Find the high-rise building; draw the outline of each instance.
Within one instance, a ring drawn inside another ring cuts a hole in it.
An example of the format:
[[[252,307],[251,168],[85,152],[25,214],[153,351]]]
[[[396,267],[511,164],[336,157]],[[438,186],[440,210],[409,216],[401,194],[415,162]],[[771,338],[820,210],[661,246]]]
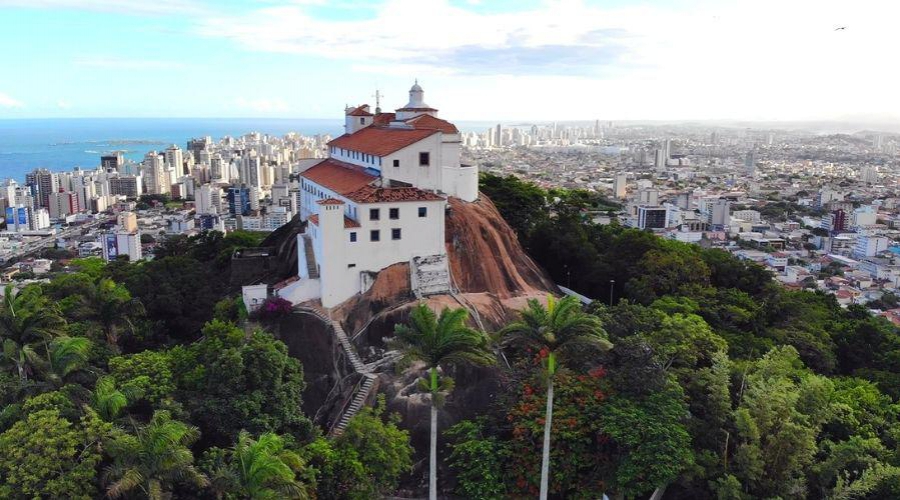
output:
[[[652,206],[639,206],[637,214],[637,227],[640,229],[664,229],[666,226],[668,218],[668,210],[666,207]]]
[[[709,224],[715,230],[722,230],[730,224],[730,202],[723,198],[721,198],[710,205]]]
[[[164,151],[165,165],[170,169],[174,170],[176,177],[179,176],[184,175],[184,158],[183,151],[178,146],[173,144]]]
[[[644,205],[655,206],[659,204],[659,190],[652,188],[646,188],[638,191],[637,201],[639,205]]]
[[[847,219],[846,212],[842,209],[837,209],[823,216],[820,227],[827,230],[832,233],[838,233],[846,230],[847,226]]]
[[[33,193],[34,193],[37,206],[44,207],[48,207],[50,202],[50,195],[58,191],[59,187],[58,179],[57,175],[46,169],[36,169],[30,173],[26,174],[26,185],[30,185]]]
[[[124,157],[122,151],[117,151],[103,156],[101,156],[101,169],[104,171],[109,173],[114,172],[118,172],[120,168],[124,165]]]
[[[874,167],[864,166],[859,168],[858,178],[859,182],[862,182],[868,184],[873,184],[877,183],[878,178],[877,171]]]
[[[187,143],[187,150],[191,152],[196,162],[203,163],[204,153],[209,154],[208,151],[212,146],[212,138],[208,136],[201,138],[196,138],[190,139]]]
[[[627,174],[623,172],[615,174],[613,185],[613,192],[615,197],[619,199],[624,199],[626,196],[627,178]]]
[[[103,258],[107,261],[112,261],[123,257],[127,257],[129,261],[139,261],[142,257],[142,250],[140,240],[140,232],[138,231],[131,233],[124,231],[119,231],[101,234],[99,243],[101,244]]]
[[[197,214],[217,214],[219,213],[218,209],[221,202],[222,190],[215,186],[209,184],[205,184],[195,191],[195,209]]]
[[[109,194],[115,196],[125,196],[130,199],[137,199],[142,193],[142,181],[143,177],[139,175],[117,175],[112,176],[107,179]]]
[[[755,174],[756,164],[756,154],[755,150],[751,150],[746,153],[744,164],[745,169],[747,173],[751,175]]]
[[[261,186],[261,176],[260,159],[258,155],[255,151],[252,150],[243,157],[241,167],[242,169],[240,179],[241,183],[251,186],[257,187]]]
[[[227,196],[229,211],[232,215],[244,215],[249,214],[251,201],[250,200],[250,189],[246,186],[242,185],[241,187],[232,187],[228,189]]]
[[[164,157],[154,150],[146,154],[143,162],[142,173],[145,188],[147,194],[169,194],[171,183],[168,172],[166,170]]]
[[[50,194],[49,213],[50,218],[59,219],[74,214],[79,213],[81,209],[78,196],[72,192],[67,192],[62,191]]]
[[[126,211],[124,212],[120,212],[117,216],[117,225],[121,230],[129,233],[133,233],[138,231],[138,227],[137,218],[135,213],[130,211]]]

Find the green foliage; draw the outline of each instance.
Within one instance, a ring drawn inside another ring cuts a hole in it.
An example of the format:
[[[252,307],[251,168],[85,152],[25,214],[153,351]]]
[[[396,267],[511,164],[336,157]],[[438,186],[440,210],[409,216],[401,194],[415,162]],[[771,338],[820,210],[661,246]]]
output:
[[[409,471],[412,465],[412,450],[407,432],[397,427],[397,416],[386,417],[383,413],[384,401],[383,395],[375,408],[365,408],[350,421],[344,433],[334,441],[318,438],[304,448],[302,455],[315,473],[316,497],[322,500],[362,500],[377,497],[396,488],[400,475]]]
[[[357,452],[351,448],[336,446],[333,442],[323,438],[318,438],[304,448],[303,455],[307,462],[315,471],[316,497],[321,500],[365,500],[378,497],[378,493],[366,467],[359,458]]]
[[[107,497],[118,498],[135,493],[140,492],[152,499],[162,498],[176,486],[188,484],[200,487],[208,486],[208,478],[196,469],[193,463],[193,455],[188,447],[198,438],[199,432],[195,427],[172,419],[167,411],[156,411],[146,426],[135,427],[134,434],[120,433],[107,443],[106,450],[112,459],[112,464],[104,471],[104,481],[107,486]]]
[[[154,351],[144,351],[136,354],[114,357],[109,360],[109,372],[119,386],[140,395],[152,404],[158,404],[164,399],[171,397],[175,389],[175,384],[168,354],[164,352]]]
[[[424,303],[420,303],[410,313],[409,324],[395,324],[394,336],[389,345],[403,354],[403,363],[408,364],[414,361],[423,361],[430,372],[425,385],[426,390],[432,394],[433,402],[437,403],[441,392],[436,369],[440,366],[461,364],[488,365],[494,363],[494,358],[488,346],[488,336],[466,326],[468,314],[464,308],[454,309],[444,308],[439,317]]]
[[[267,432],[292,435],[299,440],[308,438],[312,425],[301,411],[301,394],[305,387],[301,363],[288,355],[286,346],[266,332],[255,331],[248,337],[233,324],[214,320],[203,328],[203,339],[187,346],[177,346],[167,353],[177,390],[177,398],[191,415],[191,419],[201,427],[206,444],[226,445],[232,442],[242,428],[256,435]]]
[[[125,285],[130,293],[144,305],[148,318],[159,325],[158,330],[169,337],[181,341],[189,341],[198,338],[201,327],[212,318],[214,305],[219,300],[227,278],[207,265],[188,257],[179,256],[157,259],[137,265],[129,265],[116,269],[112,279]]]
[[[641,398],[612,395],[599,409],[602,430],[610,439],[614,447],[615,470],[612,483],[619,490],[629,495],[644,494],[674,481],[680,473],[690,466],[694,459],[691,447],[691,437],[683,422],[686,411],[683,392],[677,384],[669,383],[664,389]]]
[[[242,431],[235,446],[226,452],[218,448],[209,449],[204,456],[204,462],[201,468],[207,472],[211,485],[217,497],[229,499],[246,498],[258,500],[272,500],[284,498],[309,498],[308,486],[301,481],[301,476],[306,474],[306,466],[302,458],[295,452],[286,447],[283,439],[275,433],[265,433],[254,439],[247,431]]]
[[[589,350],[600,351],[609,349],[611,345],[606,339],[600,320],[595,316],[583,313],[580,302],[574,297],[569,296],[558,300],[548,295],[546,307],[535,299],[529,299],[527,308],[521,311],[519,320],[509,324],[498,333],[505,344],[517,346],[540,353],[548,376],[552,377],[557,372],[557,358],[577,358]]]
[[[409,443],[409,433],[397,427],[401,416],[396,414],[384,416],[385,398],[381,394],[375,407],[366,407],[351,419],[343,433],[335,441],[335,446],[340,449],[355,451],[358,458],[365,465],[369,479],[380,493],[393,492],[397,487],[400,476],[411,470],[413,450]]]
[[[506,444],[485,430],[486,422],[482,419],[478,421],[463,421],[446,430],[444,434],[450,441],[451,453],[447,460],[456,475],[457,483],[456,493],[462,497],[478,500],[498,500],[506,498],[507,492],[503,467],[507,449]]]
[[[98,280],[104,273],[105,263],[101,257],[86,257],[72,260],[69,265],[77,270],[77,272],[87,275],[93,280]]]
[[[46,409],[36,409],[39,404],[35,403],[26,416],[0,435],[0,479],[0,498],[59,498],[88,499],[97,497],[95,482],[96,470],[102,459],[101,439],[110,432],[110,428],[89,411],[79,419],[69,420],[50,404]]]

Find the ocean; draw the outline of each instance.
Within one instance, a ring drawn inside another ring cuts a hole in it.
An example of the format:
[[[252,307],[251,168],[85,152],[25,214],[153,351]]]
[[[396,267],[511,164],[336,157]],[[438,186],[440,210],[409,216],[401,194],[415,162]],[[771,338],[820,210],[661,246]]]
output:
[[[126,158],[140,162],[147,151],[164,149],[174,143],[184,150],[188,139],[210,135],[216,140],[226,135],[237,136],[252,132],[281,136],[289,132],[296,132],[304,135],[329,134],[335,137],[343,132],[342,120],[312,119],[141,119],[30,119],[0,120],[0,179],[12,178],[22,183],[26,173],[40,167],[56,171],[68,171],[76,167],[93,168],[100,164],[100,155],[111,151],[122,150]]]
[[[233,119],[173,118],[110,118],[106,119],[78,118],[74,119],[0,119],[0,180],[12,178],[20,182],[24,181],[25,174],[36,168],[46,168],[52,171],[69,171],[76,167],[93,168],[99,165],[101,154],[118,150],[124,151],[125,158],[140,162],[146,153],[152,150],[162,150],[174,143],[185,150],[188,139],[210,135],[217,141],[226,135],[235,137],[252,132],[280,136],[290,132],[296,132],[304,135],[329,134],[334,138],[343,133],[343,119],[259,119],[237,118]],[[458,126],[463,131],[485,129],[489,124],[481,122],[469,122]]]

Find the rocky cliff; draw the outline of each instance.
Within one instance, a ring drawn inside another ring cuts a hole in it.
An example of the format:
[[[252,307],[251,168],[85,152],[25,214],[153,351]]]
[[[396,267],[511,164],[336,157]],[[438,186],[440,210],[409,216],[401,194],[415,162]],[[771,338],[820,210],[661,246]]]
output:
[[[429,296],[423,300],[438,310],[444,307],[464,307],[469,310],[472,325],[491,332],[505,325],[530,298],[545,299],[548,294],[557,292],[557,288],[542,269],[525,253],[514,233],[488,198],[483,195],[477,202],[468,203],[451,198],[446,221],[446,245],[455,293]],[[331,318],[340,322],[364,364],[384,360],[385,351],[384,338],[392,335],[395,324],[406,321],[410,310],[418,303],[411,286],[409,263],[403,261],[378,272],[370,289],[330,311]],[[334,421],[343,401],[352,397],[351,389],[358,375],[337,360],[334,342],[313,341],[309,335],[320,336],[323,330],[314,317],[298,314],[283,323],[278,330],[291,347],[291,353],[301,359],[310,389],[305,397],[306,409],[321,424]],[[403,427],[410,430],[413,444],[421,458],[427,449],[429,424],[428,417],[429,401],[417,390],[416,378],[421,375],[421,367],[413,367],[400,375],[386,365],[379,369],[376,391],[386,394],[389,411],[401,413]],[[465,368],[452,374],[458,382],[457,388],[440,411],[440,425],[444,427],[486,411],[503,382],[503,370],[499,367],[477,369]],[[279,249],[278,254],[297,260],[289,242],[272,238],[265,243]],[[281,232],[294,241],[297,230],[285,230]],[[422,486],[414,481],[406,486],[416,489]]]

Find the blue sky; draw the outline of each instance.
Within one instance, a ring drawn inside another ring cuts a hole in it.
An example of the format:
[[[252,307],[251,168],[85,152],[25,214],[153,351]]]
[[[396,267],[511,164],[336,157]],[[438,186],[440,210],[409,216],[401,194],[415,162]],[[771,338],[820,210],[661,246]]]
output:
[[[416,77],[426,90],[426,100],[448,117],[465,120],[570,119],[810,119],[873,116],[889,119],[900,115],[900,100],[891,99],[898,73],[887,52],[900,41],[893,26],[900,7],[886,0],[747,0],[610,1],[566,0],[333,0],[0,0],[0,118],[67,117],[264,117],[329,118],[339,116],[344,105],[371,102],[376,87],[386,95],[384,108],[404,105],[408,88]]]

